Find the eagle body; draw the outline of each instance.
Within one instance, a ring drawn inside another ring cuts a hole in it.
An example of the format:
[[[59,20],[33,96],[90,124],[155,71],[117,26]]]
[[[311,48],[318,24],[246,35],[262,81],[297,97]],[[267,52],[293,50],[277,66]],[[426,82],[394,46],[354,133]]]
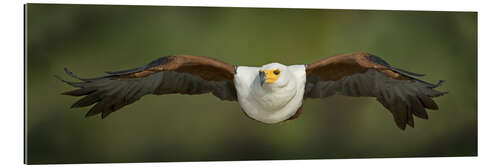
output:
[[[276,63],[271,63],[260,68],[258,67],[254,67],[238,66],[236,70],[236,74],[234,78],[234,82],[237,93],[238,101],[245,113],[250,117],[258,121],[269,124],[278,123],[288,119],[294,115],[302,105],[304,91],[306,80],[305,69],[305,65],[297,65],[287,66]],[[259,76],[259,72],[265,68],[281,69],[281,77],[273,84],[261,84],[261,79]]]
[[[143,66],[122,71],[108,72],[105,76],[94,78],[80,78],[65,68],[65,72],[70,76],[81,81],[73,82],[64,80],[57,76],[57,78],[77,89],[62,93],[71,96],[84,96],[70,107],[75,108],[92,106],[85,116],[88,117],[100,114],[104,118],[123,107],[133,103],[146,95],[158,95],[175,94],[194,95],[210,93],[221,100],[238,102],[246,115],[255,120],[269,124],[277,123],[297,118],[302,111],[302,102],[306,99],[314,99],[327,98],[334,95],[339,95],[357,97],[372,97],[380,103],[392,114],[397,127],[404,130],[407,125],[414,128],[414,116],[424,119],[428,119],[427,109],[437,110],[438,106],[432,99],[448,93],[435,90],[445,81],[440,81],[435,85],[416,78],[424,75],[411,72],[392,66],[381,58],[368,53],[360,52],[327,57],[323,59],[312,63],[287,66],[279,63],[271,63],[259,67],[237,66],[208,57],[184,55],[172,55],[159,58]]]

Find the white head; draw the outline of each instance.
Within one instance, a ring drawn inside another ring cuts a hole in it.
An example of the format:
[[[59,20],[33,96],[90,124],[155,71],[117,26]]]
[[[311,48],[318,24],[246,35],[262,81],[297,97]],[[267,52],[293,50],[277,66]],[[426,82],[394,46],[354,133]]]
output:
[[[259,80],[262,87],[268,87],[273,88],[278,87],[282,87],[288,84],[289,81],[291,76],[287,68],[287,66],[277,63],[271,63],[269,64],[263,65],[259,71]]]

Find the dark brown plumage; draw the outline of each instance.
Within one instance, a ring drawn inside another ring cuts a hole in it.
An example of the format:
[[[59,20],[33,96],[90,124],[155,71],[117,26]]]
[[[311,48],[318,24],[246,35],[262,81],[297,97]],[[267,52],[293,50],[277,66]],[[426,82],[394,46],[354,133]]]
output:
[[[83,82],[69,82],[61,79],[61,80],[78,89],[62,93],[65,95],[78,96],[86,96],[74,103],[71,107],[85,107],[95,104],[85,116],[91,116],[101,114],[102,118],[119,109],[138,100],[143,96],[149,94],[154,94],[156,95],[178,93],[183,94],[196,94],[211,93],[223,100],[236,100],[236,91],[233,83],[233,79],[235,72],[235,66],[211,58],[185,55],[175,55],[160,58],[142,67],[116,72],[107,72],[109,75],[103,77],[87,79],[77,77],[65,68],[67,74]]]
[[[337,93],[347,96],[363,96],[374,97],[386,108],[391,112],[398,127],[405,130],[407,124],[413,128],[414,124],[413,115],[424,119],[428,118],[425,109],[437,110],[439,106],[431,99],[446,94],[446,92],[440,92],[433,89],[441,85],[445,81],[441,81],[437,84],[431,84],[417,79],[411,76],[424,76],[421,74],[417,74],[393,67],[379,57],[366,53],[352,53],[329,57],[311,64],[307,65],[306,71],[307,77],[306,90],[304,94],[305,98],[323,98],[331,96]]]

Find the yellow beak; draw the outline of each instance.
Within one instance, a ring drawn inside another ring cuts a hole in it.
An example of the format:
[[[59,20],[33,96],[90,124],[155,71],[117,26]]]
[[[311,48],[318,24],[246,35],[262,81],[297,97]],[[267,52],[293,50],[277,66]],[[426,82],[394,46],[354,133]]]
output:
[[[276,70],[267,70],[259,71],[259,75],[261,83],[262,86],[265,83],[272,83],[276,82],[276,81],[279,77],[280,74],[279,73],[277,74],[274,72],[277,70],[279,71],[279,69],[275,69]]]
[[[269,83],[273,83],[278,79],[279,75],[275,75],[273,72],[276,70],[264,70],[264,72],[266,75],[266,81],[264,82]]]

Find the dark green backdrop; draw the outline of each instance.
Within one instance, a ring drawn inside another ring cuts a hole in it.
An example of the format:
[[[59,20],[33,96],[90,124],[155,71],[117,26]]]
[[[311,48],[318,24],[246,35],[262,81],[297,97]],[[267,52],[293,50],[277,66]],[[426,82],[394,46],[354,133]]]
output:
[[[28,4],[27,9],[27,58],[26,134],[28,163],[70,163],[235,160],[363,158],[370,157],[459,156],[477,156],[477,12],[431,12],[287,9],[181,7],[62,5]],[[396,126],[390,113],[373,98],[357,98],[337,96],[321,100],[305,100],[303,114],[296,120],[276,125],[264,125],[246,117],[236,102],[222,101],[210,95],[187,96],[181,95],[147,96],[102,120],[98,117],[84,118],[85,113],[90,108],[69,109],[70,105],[79,98],[59,95],[72,88],[55,79],[53,75],[65,76],[62,68],[67,67],[81,77],[94,77],[102,75],[104,71],[122,70],[143,65],[159,57],[171,54],[187,54],[211,57],[234,64],[256,66],[272,62],[291,64],[311,63],[327,56],[356,51],[366,51],[381,57],[396,66],[415,72],[429,74],[421,79],[433,82],[443,79],[447,81],[439,90],[450,91],[448,95],[435,99],[441,109],[429,112],[430,120],[415,119],[416,127],[402,131]]]

